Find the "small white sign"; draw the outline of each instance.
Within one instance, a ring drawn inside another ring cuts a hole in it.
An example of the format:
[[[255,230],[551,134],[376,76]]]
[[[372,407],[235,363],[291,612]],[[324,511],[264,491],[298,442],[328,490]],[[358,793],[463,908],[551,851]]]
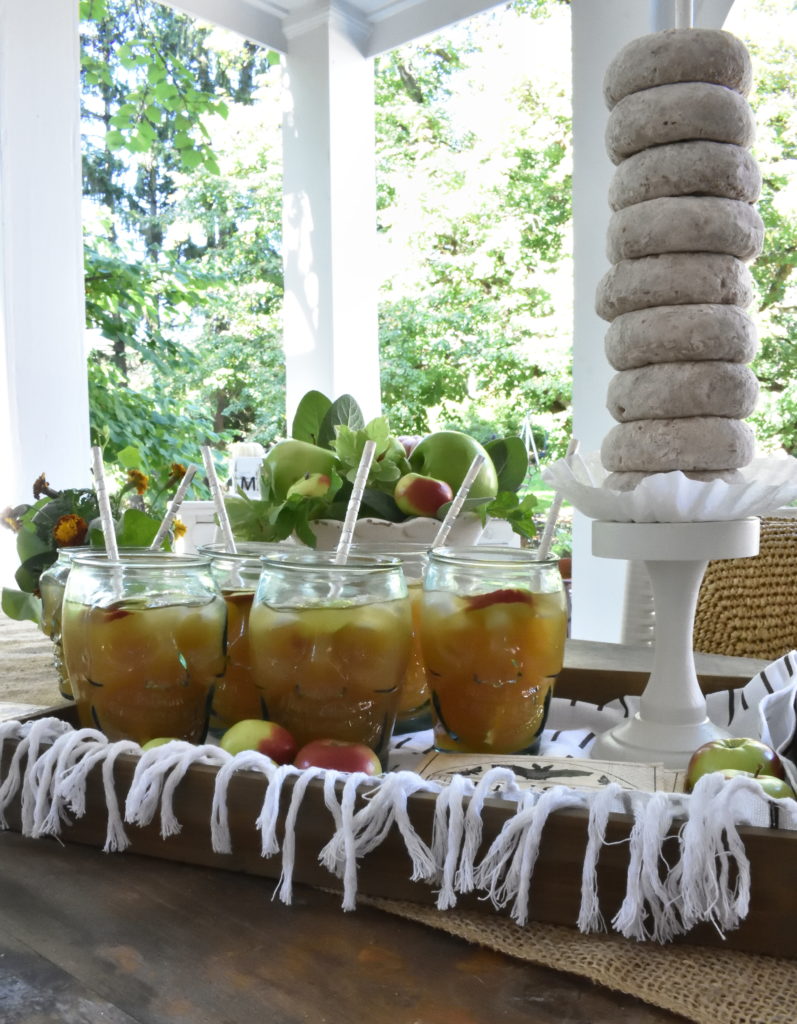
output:
[[[260,473],[263,457],[243,456],[234,459],[232,476],[235,492],[242,492],[247,498],[260,499]]]

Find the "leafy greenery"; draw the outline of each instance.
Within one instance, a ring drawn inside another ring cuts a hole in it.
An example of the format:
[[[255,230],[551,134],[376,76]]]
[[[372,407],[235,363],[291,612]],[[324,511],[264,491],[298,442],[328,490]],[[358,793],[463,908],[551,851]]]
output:
[[[2,610],[11,618],[28,618],[38,622],[40,617],[39,578],[56,560],[60,549],[85,546],[105,548],[105,541],[97,498],[93,488],[54,490],[42,474],[33,484],[34,503],[6,509],[2,514],[2,524],[15,532],[19,565],[14,575],[20,591],[4,588],[2,594]],[[129,445],[116,451],[115,460],[106,467],[111,511],[114,521],[116,543],[121,548],[146,548],[154,541],[169,499],[186,472],[186,466],[172,463],[161,480],[144,471],[145,463],[138,448]],[[185,528],[175,519],[174,533]],[[171,547],[171,537],[167,536],[163,543],[167,549]]]
[[[299,401],[292,431],[293,439],[327,449],[336,455],[328,489],[321,497],[288,492],[287,497],[275,487],[268,455],[263,464],[259,499],[252,499],[243,493],[224,499],[234,536],[241,541],[280,541],[294,533],[305,544],[315,548],[316,538],[309,524],[321,518],[342,521],[345,517],[354,482],[367,441],[373,441],[376,445],[358,514],[359,518],[371,516],[398,523],[410,518],[396,504],[393,495],[397,481],[412,470],[403,445],[392,433],[386,417],[377,417],[366,424],[355,398],[345,394],[334,401],[317,391],[310,391]],[[535,534],[533,515],[536,503],[533,494],[521,498],[515,493],[524,481],[529,466],[524,444],[516,436],[497,440],[487,450],[494,461],[501,489],[495,499],[466,499],[463,512],[476,512],[485,523],[488,516],[505,519],[518,534],[531,539]]]

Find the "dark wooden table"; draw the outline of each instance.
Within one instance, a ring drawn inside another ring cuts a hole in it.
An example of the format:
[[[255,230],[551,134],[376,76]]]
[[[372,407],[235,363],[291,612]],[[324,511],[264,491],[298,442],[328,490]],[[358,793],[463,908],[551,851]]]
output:
[[[299,886],[291,908],[270,900],[272,885],[268,880],[132,855],[106,855],[90,848],[29,839],[8,832],[0,834],[0,1020],[7,1024],[295,1024],[600,1024],[671,1024],[682,1019],[570,976],[527,964],[367,906],[344,915],[337,896]]]

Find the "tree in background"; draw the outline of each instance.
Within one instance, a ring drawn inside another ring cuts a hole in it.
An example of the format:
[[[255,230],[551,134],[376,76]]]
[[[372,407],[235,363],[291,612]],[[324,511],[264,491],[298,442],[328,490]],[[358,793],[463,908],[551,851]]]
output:
[[[782,449],[797,456],[797,33],[780,37],[770,32],[758,31],[746,39],[754,64],[754,92],[750,99],[756,113],[757,135],[754,151],[762,170],[762,192],[758,207],[766,227],[764,250],[751,268],[758,292],[755,310],[761,348],[753,364],[761,385],[761,396],[754,420],[759,441],[763,446]],[[756,25],[755,14],[782,17],[784,5],[767,0],[759,0],[751,16],[752,26]],[[797,4],[792,3],[792,13],[797,12]]]
[[[223,206],[198,243],[173,236],[188,183],[199,173],[207,180],[219,180],[218,148],[212,134],[235,106],[251,105],[257,81],[272,62],[249,43],[226,51],[206,45],[211,30],[159,4],[140,0],[81,0],[84,147],[85,244],[87,325],[103,338],[89,357],[89,378],[93,441],[103,444],[109,460],[133,441],[150,471],[177,460],[195,459],[199,444],[229,436],[231,426],[209,401],[190,381],[208,377],[202,350],[194,343],[195,325],[213,323],[219,289],[232,290],[227,270],[220,274],[207,254],[232,239],[237,225]],[[253,259],[252,274],[263,263]]]
[[[568,14],[559,4],[539,2],[483,16],[423,46],[406,46],[379,59],[377,113],[381,207],[378,220],[389,251],[413,256],[394,271],[384,286],[380,321],[383,397],[390,419],[411,433],[451,425],[483,437],[520,429],[527,417],[545,425],[561,445],[569,430],[570,384],[570,106],[568,69],[561,66],[554,81],[524,70],[497,90],[484,70],[486,55],[499,67],[508,23],[518,28],[536,18],[536,32],[554,14],[566,31]],[[484,119],[469,117],[480,104],[501,126],[500,136],[487,128]]]

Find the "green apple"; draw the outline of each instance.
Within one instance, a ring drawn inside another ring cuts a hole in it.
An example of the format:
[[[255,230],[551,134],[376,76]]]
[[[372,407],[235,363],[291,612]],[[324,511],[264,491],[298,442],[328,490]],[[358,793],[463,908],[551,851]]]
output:
[[[450,485],[446,482],[412,472],[401,477],[396,485],[394,492],[394,500],[401,511],[410,516],[434,517],[440,507],[453,500],[454,494]]]
[[[290,763],[296,754],[298,747],[293,736],[286,728],[274,722],[257,719],[246,719],[233,724],[220,738],[220,746],[232,756],[246,750],[255,750],[269,757],[278,764]]]
[[[290,487],[308,474],[317,474],[330,475],[335,462],[335,456],[333,452],[303,441],[290,439],[278,442],[264,457],[264,467],[269,474],[277,498],[286,498]]]
[[[732,737],[715,739],[704,744],[695,750],[688,763],[686,774],[686,789],[690,792],[700,777],[715,771],[736,770],[747,772],[757,776],[772,776],[783,780],[785,773],[783,765],[775,750],[757,739]]]
[[[760,774],[734,769],[725,769],[720,772],[725,779],[731,779],[737,777],[745,777],[753,779],[759,784],[767,796],[777,799],[788,798],[795,799],[795,792],[786,780],[770,775]]]
[[[330,477],[324,473],[313,473],[307,472],[301,478],[289,487],[287,494],[288,497],[295,495],[306,497],[315,498],[323,497],[328,492],[331,482]]]
[[[149,740],[145,743],[141,745],[141,750],[146,751],[162,745],[164,745],[176,739],[175,737],[158,737]]]
[[[479,454],[484,456],[485,460],[469,492],[469,498],[492,498],[497,494],[498,488],[497,472],[493,463],[483,446],[473,438],[459,431],[441,431],[425,436],[412,450],[409,459],[412,470],[422,475],[445,481],[456,494],[462,483],[475,456]]]

